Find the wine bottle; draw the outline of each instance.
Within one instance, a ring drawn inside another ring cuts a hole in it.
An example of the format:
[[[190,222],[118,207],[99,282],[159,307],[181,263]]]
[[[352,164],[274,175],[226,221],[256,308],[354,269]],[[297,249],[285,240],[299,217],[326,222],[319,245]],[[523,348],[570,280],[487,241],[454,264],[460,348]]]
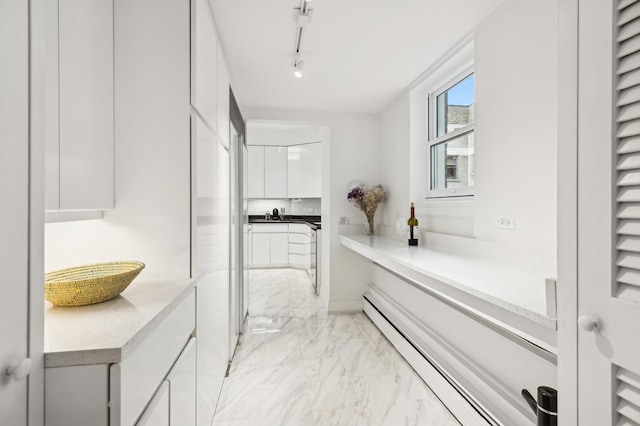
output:
[[[417,246],[418,244],[418,239],[414,237],[414,227],[418,227],[418,221],[415,215],[414,207],[414,203],[412,201],[410,211],[410,217],[407,222],[409,226],[410,230],[410,237],[408,240],[408,245],[411,246]]]

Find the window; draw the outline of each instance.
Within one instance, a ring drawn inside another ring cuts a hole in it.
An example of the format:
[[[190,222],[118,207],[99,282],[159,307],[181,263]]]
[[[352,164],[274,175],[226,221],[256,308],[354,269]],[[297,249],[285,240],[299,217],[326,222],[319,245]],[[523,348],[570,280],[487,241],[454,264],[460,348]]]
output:
[[[428,96],[428,128],[429,184],[428,197],[443,197],[472,195],[474,183],[474,93],[475,81],[473,71],[468,69],[463,73]]]

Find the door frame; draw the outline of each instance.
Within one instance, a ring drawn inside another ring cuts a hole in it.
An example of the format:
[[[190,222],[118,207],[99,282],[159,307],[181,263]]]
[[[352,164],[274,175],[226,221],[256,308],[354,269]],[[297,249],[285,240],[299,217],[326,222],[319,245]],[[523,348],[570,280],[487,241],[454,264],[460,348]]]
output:
[[[559,0],[558,5],[558,130],[557,166],[558,170],[557,193],[557,245],[558,270],[557,303],[558,381],[558,410],[563,426],[577,426],[578,400],[577,302],[578,298],[578,136],[578,25],[579,0]]]

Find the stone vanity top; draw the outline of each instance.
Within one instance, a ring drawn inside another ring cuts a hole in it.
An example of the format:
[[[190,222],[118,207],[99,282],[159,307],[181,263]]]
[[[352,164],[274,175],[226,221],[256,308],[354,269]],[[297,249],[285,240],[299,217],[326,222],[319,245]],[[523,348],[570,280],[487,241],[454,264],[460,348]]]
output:
[[[179,281],[156,281],[134,280],[121,295],[107,302],[78,307],[57,307],[45,301],[44,359],[46,367],[57,367],[79,365],[118,363],[142,342],[172,310],[178,304],[195,288],[195,279],[187,279]]]
[[[545,279],[549,277],[542,272],[478,257],[437,250],[421,246],[409,247],[405,242],[382,236],[340,235],[342,245],[386,268],[448,298],[464,308],[480,314],[491,321],[536,344],[552,352],[556,352],[556,319],[547,315]]]

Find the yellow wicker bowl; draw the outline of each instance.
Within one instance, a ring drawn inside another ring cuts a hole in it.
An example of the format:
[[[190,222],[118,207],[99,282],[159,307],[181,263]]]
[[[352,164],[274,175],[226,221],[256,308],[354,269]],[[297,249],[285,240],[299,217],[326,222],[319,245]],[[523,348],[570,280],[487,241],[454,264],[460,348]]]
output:
[[[45,274],[45,297],[48,301],[57,306],[81,306],[103,302],[116,297],[129,285],[145,266],[142,262],[132,261],[122,261],[84,265],[51,272]]]

